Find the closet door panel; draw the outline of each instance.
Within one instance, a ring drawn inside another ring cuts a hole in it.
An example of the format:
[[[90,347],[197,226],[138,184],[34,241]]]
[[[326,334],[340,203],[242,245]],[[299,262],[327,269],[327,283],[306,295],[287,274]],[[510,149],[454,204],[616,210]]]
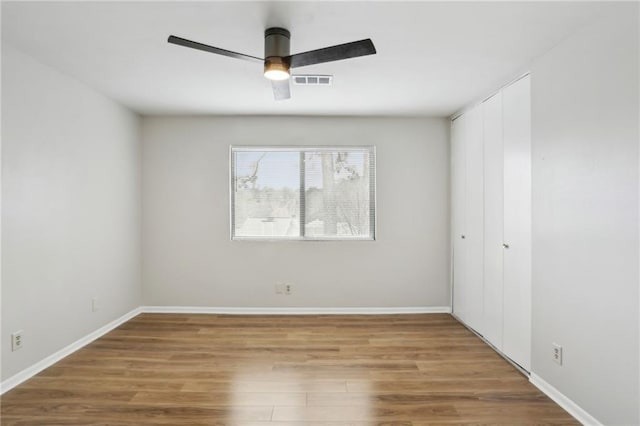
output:
[[[451,135],[452,147],[451,145],[452,169],[451,179],[452,191],[452,232],[453,296],[453,311],[461,320],[466,321],[465,296],[466,245],[465,236],[466,185],[466,147],[464,135],[465,119],[464,114],[452,122]]]
[[[504,307],[503,352],[526,370],[530,370],[531,342],[531,166],[530,79],[528,75],[503,90],[504,180],[504,243],[509,247],[504,249]]]
[[[482,109],[480,105],[466,113],[467,121],[465,127],[466,159],[466,214],[465,218],[466,226],[466,263],[465,280],[467,304],[467,324],[482,335],[484,331],[483,316],[483,253],[484,245],[483,241],[484,227],[483,215],[484,211],[483,198],[483,155],[482,132]]]
[[[483,336],[497,348],[502,350],[503,310],[503,214],[504,210],[503,189],[503,165],[504,161],[502,123],[502,93],[500,92],[482,103],[483,127],[484,174],[484,281],[483,285],[484,329]]]

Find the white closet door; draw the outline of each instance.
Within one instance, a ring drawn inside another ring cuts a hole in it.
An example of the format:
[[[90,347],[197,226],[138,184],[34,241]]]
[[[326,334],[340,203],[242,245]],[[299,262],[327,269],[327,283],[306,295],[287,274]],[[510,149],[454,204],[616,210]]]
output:
[[[483,241],[484,227],[483,215],[484,211],[483,202],[483,155],[482,132],[482,106],[477,106],[466,114],[467,120],[465,128],[466,150],[466,218],[466,234],[467,253],[465,277],[466,282],[467,310],[467,324],[482,335],[484,331],[483,320],[483,253],[484,245]]]
[[[509,247],[504,249],[504,309],[503,352],[526,370],[530,370],[531,344],[531,142],[530,101],[530,79],[528,75],[503,90],[504,194],[504,243]]]
[[[466,263],[465,221],[466,199],[466,147],[464,134],[465,120],[464,114],[452,122],[451,133],[451,145],[452,170],[451,174],[452,196],[452,231],[453,295],[453,311],[461,320],[466,321],[465,298],[464,290]]]
[[[482,103],[483,125],[484,179],[484,298],[484,331],[483,336],[497,348],[502,350],[503,314],[503,215],[504,211],[503,192],[503,166],[504,160],[502,118],[502,93],[500,92]]]

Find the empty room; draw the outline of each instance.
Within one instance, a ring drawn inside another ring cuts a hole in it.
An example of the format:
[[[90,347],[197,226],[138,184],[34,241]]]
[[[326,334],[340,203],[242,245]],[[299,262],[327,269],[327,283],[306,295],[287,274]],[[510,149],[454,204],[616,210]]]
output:
[[[633,1],[507,2],[413,1],[1,1],[1,335],[0,424],[7,425],[159,425],[338,426],[458,424],[547,424],[640,425],[640,3]]]

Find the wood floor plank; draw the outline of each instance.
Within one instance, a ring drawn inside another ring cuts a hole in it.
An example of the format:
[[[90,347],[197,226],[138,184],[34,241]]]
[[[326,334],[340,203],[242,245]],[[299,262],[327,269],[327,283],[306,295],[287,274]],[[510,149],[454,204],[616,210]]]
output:
[[[222,391],[214,392],[189,392],[185,391],[179,392],[139,392],[132,398],[131,402],[136,404],[168,406],[178,405],[178,406],[187,404],[191,406],[246,406],[250,407],[255,406],[306,406],[307,402],[307,394],[303,392],[244,392],[235,390],[232,392],[226,392]]]
[[[463,403],[478,403],[483,401],[498,402],[509,402],[516,400],[525,403],[546,403],[546,398],[542,395],[522,392],[518,393],[500,394],[474,393],[461,390],[457,392],[414,392],[410,391],[404,392],[350,392],[346,394],[334,393],[308,393],[306,406],[349,406],[364,405],[368,406],[399,405],[422,405],[447,403],[457,405]]]
[[[289,380],[279,381],[261,381],[257,382],[241,381],[226,383],[206,381],[206,382],[187,382],[182,389],[183,391],[194,392],[221,391],[226,390],[230,392],[249,392],[272,393],[324,392],[346,392],[346,382],[342,381],[321,380],[319,381],[293,381]]]
[[[491,379],[473,380],[456,378],[452,380],[446,379],[435,379],[427,378],[421,379],[417,377],[413,380],[394,380],[390,378],[387,380],[352,380],[347,381],[347,392],[385,392],[389,393],[406,392],[452,392],[457,393],[466,391],[475,393],[486,392],[499,394],[506,393],[515,393],[525,391],[531,392],[532,385],[526,380],[517,378],[515,379]]]
[[[147,425],[304,426],[417,426],[443,424],[578,424],[573,418],[529,383],[524,376],[448,314],[298,316],[278,315],[272,316],[185,314],[141,314],[1,396],[0,417],[3,425],[91,425],[134,426]]]
[[[82,416],[104,420],[126,420],[142,424],[155,424],[159,422],[165,422],[171,424],[184,424],[192,420],[231,420],[266,421],[271,419],[272,407],[219,406],[203,407],[194,406],[189,404],[185,405],[158,406],[152,405],[117,404],[94,401],[83,403],[59,403],[37,402],[18,404],[3,404],[2,411],[10,416],[28,416],[31,412],[54,419],[58,416],[63,416],[78,418]]]
[[[408,405],[394,405],[344,406],[298,407],[274,407],[273,420],[280,421],[374,421],[410,421],[417,418],[431,418],[454,419],[458,418],[456,410],[452,404],[444,404],[428,405],[424,404]]]

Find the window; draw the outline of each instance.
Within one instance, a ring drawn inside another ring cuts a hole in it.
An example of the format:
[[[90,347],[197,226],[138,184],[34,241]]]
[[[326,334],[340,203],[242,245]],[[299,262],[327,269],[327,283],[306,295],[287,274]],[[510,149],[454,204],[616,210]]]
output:
[[[231,147],[231,239],[346,240],[373,240],[375,233],[375,148],[370,147]]]

